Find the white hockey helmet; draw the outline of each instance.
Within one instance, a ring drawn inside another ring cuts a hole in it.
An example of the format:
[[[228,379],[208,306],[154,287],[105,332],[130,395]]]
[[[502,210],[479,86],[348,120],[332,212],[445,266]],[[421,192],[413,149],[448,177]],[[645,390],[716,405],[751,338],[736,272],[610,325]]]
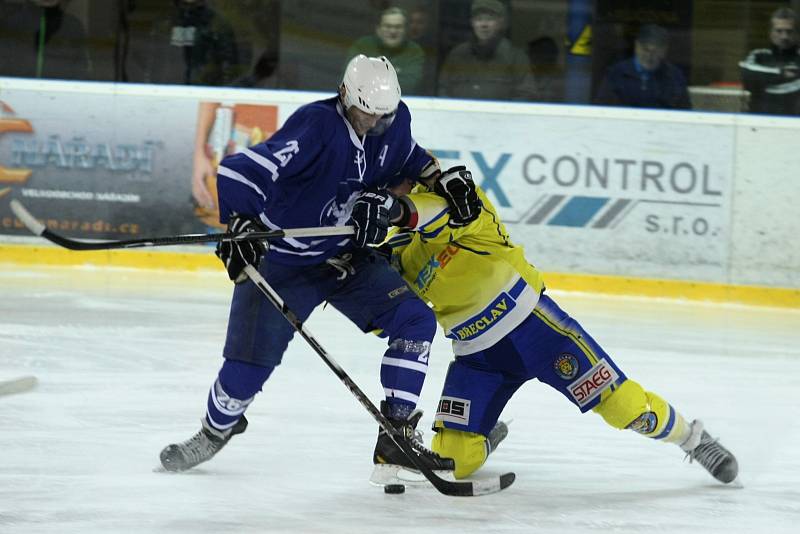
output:
[[[344,89],[343,103],[346,109],[353,106],[366,113],[374,115],[379,114],[385,116],[368,134],[375,135],[382,133],[392,122],[401,97],[401,91],[396,72],[392,64],[385,56],[375,57],[369,57],[361,54],[351,59],[346,68],[341,85]]]

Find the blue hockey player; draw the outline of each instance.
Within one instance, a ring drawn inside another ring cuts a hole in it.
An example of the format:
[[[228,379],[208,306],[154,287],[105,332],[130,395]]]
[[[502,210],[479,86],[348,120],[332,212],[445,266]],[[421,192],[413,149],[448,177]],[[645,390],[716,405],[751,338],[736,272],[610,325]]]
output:
[[[474,193],[463,188],[450,172],[441,172],[435,159],[414,141],[410,129],[410,111],[402,101],[395,69],[385,57],[374,58],[361,55],[349,61],[337,96],[300,107],[269,140],[227,157],[219,164],[217,185],[221,220],[232,234],[282,228],[354,225],[354,237],[290,238],[271,242],[268,250],[257,240],[220,244],[216,251],[235,284],[223,354],[224,362],[209,393],[201,430],[187,441],[167,446],[160,454],[161,463],[168,471],[183,471],[210,459],[235,435],[246,431],[245,411],[275,369],[294,334],[293,326],[263,296],[242,271],[247,264],[254,265],[302,322],[325,300],[363,331],[382,330],[389,342],[381,363],[380,378],[386,396],[380,411],[409,438],[421,462],[434,470],[453,470],[453,461],[426,450],[414,432],[422,412],[415,409],[427,370],[430,345],[436,329],[435,317],[426,304],[415,295],[381,255],[365,246],[382,242],[400,205],[387,190],[409,179],[432,179],[452,210],[451,225],[467,225],[479,216],[480,204]],[[376,466],[414,466],[380,429],[373,459]]]

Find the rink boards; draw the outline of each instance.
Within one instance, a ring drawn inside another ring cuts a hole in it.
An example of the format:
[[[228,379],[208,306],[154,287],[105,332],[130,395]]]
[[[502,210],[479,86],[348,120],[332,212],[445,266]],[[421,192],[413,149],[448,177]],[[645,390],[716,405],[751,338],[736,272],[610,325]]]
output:
[[[525,245],[529,260],[547,273],[552,288],[723,300],[800,307],[800,254],[794,240],[800,229],[795,207],[800,187],[792,173],[800,166],[800,152],[792,147],[800,126],[796,119],[720,114],[412,98],[406,99],[414,118],[412,126],[417,143],[433,151],[445,165],[468,164],[503,217],[515,241]],[[142,267],[217,268],[209,248],[78,255],[43,247],[27,251],[33,244],[8,209],[8,200],[16,197],[51,226],[73,237],[115,239],[209,231],[210,216],[197,213],[190,202],[193,145],[200,103],[219,103],[208,147],[220,152],[267,136],[301,105],[329,94],[295,92],[0,79],[0,263],[83,263]]]

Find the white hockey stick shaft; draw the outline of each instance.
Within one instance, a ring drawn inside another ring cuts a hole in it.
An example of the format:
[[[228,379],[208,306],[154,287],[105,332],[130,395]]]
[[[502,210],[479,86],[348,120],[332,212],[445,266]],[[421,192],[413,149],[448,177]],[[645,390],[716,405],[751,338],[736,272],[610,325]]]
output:
[[[211,234],[187,234],[112,241],[91,241],[68,238],[50,230],[33,216],[17,199],[10,201],[10,206],[13,212],[32,233],[70,250],[102,250],[192,244],[227,241],[254,240],[270,240],[288,237],[318,237],[347,236],[353,234],[353,228],[349,226],[315,227],[271,230],[260,232],[251,232],[244,234],[215,233]]]

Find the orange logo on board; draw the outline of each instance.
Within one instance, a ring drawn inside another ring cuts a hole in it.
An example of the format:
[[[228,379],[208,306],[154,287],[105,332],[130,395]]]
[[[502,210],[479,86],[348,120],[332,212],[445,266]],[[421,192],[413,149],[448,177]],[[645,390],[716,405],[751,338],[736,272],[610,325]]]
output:
[[[32,133],[33,129],[29,121],[12,117],[14,113],[12,108],[0,100],[0,109],[2,109],[2,116],[0,116],[0,135],[7,133]],[[0,184],[20,184],[25,182],[30,177],[32,170],[23,168],[8,168],[0,164]],[[0,187],[0,198],[11,191],[11,187]]]

